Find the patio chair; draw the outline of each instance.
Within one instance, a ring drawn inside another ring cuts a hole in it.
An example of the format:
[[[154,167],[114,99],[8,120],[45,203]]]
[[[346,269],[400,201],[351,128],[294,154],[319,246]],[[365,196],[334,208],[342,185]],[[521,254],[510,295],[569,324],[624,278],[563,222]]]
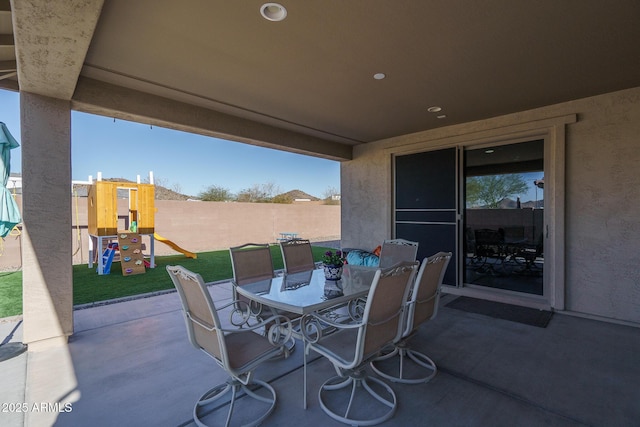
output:
[[[476,270],[480,273],[485,273],[499,275],[504,274],[504,262],[508,255],[505,242],[504,229],[500,228],[496,230],[495,229],[478,229],[474,230],[476,248],[475,257],[479,262],[474,263]],[[499,272],[495,267],[500,267],[502,271]]]
[[[237,286],[241,286],[263,280],[271,279],[276,276],[274,273],[271,252],[268,244],[247,243],[243,245],[229,248],[232,265],[233,275],[233,281]],[[259,322],[264,314],[264,306],[239,294],[233,286],[233,299],[249,305],[252,314]],[[276,313],[286,316],[291,319],[297,318],[300,316],[294,313],[280,311]],[[289,351],[293,351],[295,347],[295,339],[292,338],[288,344]],[[275,314],[276,310],[270,309]]]
[[[404,301],[407,301],[410,285],[413,281],[418,263],[402,263],[390,268],[376,271],[367,299],[361,320],[346,323],[336,322],[315,312],[302,317],[302,331],[305,336],[306,352],[312,350],[327,358],[334,366],[337,376],[331,377],[321,385],[318,396],[323,411],[337,421],[351,425],[374,425],[385,421],[392,417],[397,407],[397,398],[392,388],[378,378],[368,377],[366,371],[366,364],[379,355],[383,348],[397,341],[402,335]],[[329,335],[322,335],[324,324],[336,329]]]
[[[379,375],[394,382],[413,384],[429,382],[437,373],[436,365],[429,357],[410,348],[408,342],[414,335],[420,325],[435,317],[437,313],[440,291],[444,275],[452,254],[440,252],[432,256],[424,259],[411,290],[410,296],[406,302],[403,333],[399,340],[395,343],[393,351],[376,359],[371,362],[371,368]],[[414,366],[406,366],[411,362],[415,362]],[[423,374],[426,369],[426,375]]]
[[[275,277],[270,249],[268,244],[247,243],[243,245],[229,248],[233,274],[233,281],[237,286],[241,286],[261,280],[266,280]],[[247,304],[251,307],[251,311],[254,315],[259,317],[263,310],[261,305],[237,293],[234,286],[233,291],[233,299]]]
[[[316,265],[313,259],[313,254],[309,240],[297,239],[293,239],[280,242],[280,247],[284,263],[284,271],[288,274],[311,270],[315,269]]]
[[[194,347],[203,351],[214,359],[217,364],[229,374],[229,379],[224,383],[216,386],[202,395],[195,404],[193,415],[195,423],[200,426],[205,425],[201,418],[206,410],[207,419],[223,417],[227,426],[233,421],[252,426],[260,424],[275,409],[276,399],[276,392],[268,383],[253,378],[253,371],[260,364],[280,355],[288,355],[284,344],[291,338],[291,323],[285,316],[273,316],[256,325],[250,327],[226,329],[220,326],[219,311],[228,307],[234,308],[243,303],[234,301],[216,308],[200,275],[192,272],[180,266],[166,266],[167,270],[178,292],[182,305],[189,341]],[[260,328],[267,328],[267,333],[263,335],[253,332]]]
[[[513,273],[521,275],[529,275],[538,276],[542,274],[542,265],[538,265],[536,261],[538,258],[543,256],[543,236],[541,232],[537,237],[536,241],[532,243],[524,243],[517,246],[514,252],[514,258],[517,262],[520,259],[524,260],[524,266],[513,271]]]
[[[381,250],[380,255],[379,268],[388,268],[400,262],[412,262],[416,260],[419,243],[403,239],[392,239],[384,241]]]

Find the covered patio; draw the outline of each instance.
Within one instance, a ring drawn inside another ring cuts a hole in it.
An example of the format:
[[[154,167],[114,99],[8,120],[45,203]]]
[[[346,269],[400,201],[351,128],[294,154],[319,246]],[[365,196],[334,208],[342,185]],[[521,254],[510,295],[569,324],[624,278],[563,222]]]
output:
[[[542,328],[453,309],[445,306],[454,296],[443,297],[437,318],[423,325],[413,342],[416,348],[432,357],[440,371],[428,384],[412,385],[391,384],[398,396],[399,406],[394,418],[381,425],[548,426],[634,426],[640,417],[639,363],[640,342],[636,328],[559,314],[555,314],[546,328]],[[204,391],[223,381],[226,375],[209,357],[189,344],[176,292],[169,294],[74,311],[75,333],[68,345],[35,353],[29,352],[0,364],[1,389],[0,402],[43,402],[67,404],[69,410],[0,414],[2,426],[43,425],[69,426],[88,425],[123,425],[192,426],[192,412],[195,401]],[[257,371],[258,378],[268,379],[277,392],[278,400],[276,410],[262,425],[285,426],[341,426],[323,413],[316,398],[319,385],[335,372],[324,358],[315,358],[309,366],[309,408],[302,409],[302,352],[299,345],[289,359],[269,362]],[[208,286],[215,301],[227,301],[231,295],[230,284],[225,282]],[[17,321],[0,323],[0,334],[3,338],[18,325],[14,340],[20,340],[21,328]]]
[[[637,215],[640,197],[637,173],[640,96],[636,39],[640,39],[640,29],[632,18],[640,13],[637,1],[622,1],[607,5],[591,0],[574,8],[563,2],[505,4],[498,0],[473,7],[419,2],[352,2],[325,8],[317,4],[293,3],[278,23],[264,16],[263,2],[205,3],[185,7],[174,2],[93,0],[61,3],[44,0],[0,1],[1,27],[0,88],[20,91],[24,243],[23,248],[24,340],[32,348],[64,344],[74,332],[71,262],[73,232],[71,225],[71,110],[84,112],[341,161],[341,238],[343,247],[375,247],[385,239],[399,237],[421,241],[419,257],[428,256],[426,245],[461,245],[463,176],[453,176],[446,196],[455,204],[448,208],[448,242],[416,226],[433,220],[400,214],[397,159],[446,150],[456,162],[467,149],[539,139],[544,141],[545,211],[543,296],[514,295],[466,286],[452,270],[446,292],[584,315],[634,325],[640,324],[637,273],[634,263],[640,237]],[[449,270],[460,269],[461,247],[449,247],[455,254]],[[461,166],[451,163],[448,173],[460,173]],[[593,259],[607,259],[605,269]],[[412,194],[407,200],[428,200]]]
[[[637,261],[640,238],[638,177],[640,121],[640,77],[637,51],[639,2],[489,2],[474,4],[382,1],[326,2],[292,2],[287,20],[273,23],[260,17],[261,2],[164,2],[11,0],[0,2],[0,88],[21,92],[21,131],[13,130],[22,147],[24,245],[22,249],[24,310],[23,322],[0,322],[4,338],[20,323],[12,339],[27,343],[30,351],[0,364],[2,402],[73,403],[71,413],[28,412],[26,425],[140,424],[189,425],[193,400],[221,377],[214,363],[188,346],[175,294],[83,310],[73,309],[71,198],[71,110],[80,111],[341,161],[342,247],[375,247],[381,240],[398,237],[394,159],[398,156],[449,149],[458,160],[465,149],[537,139],[545,140],[545,286],[542,298],[527,298],[450,283],[443,304],[459,295],[501,300],[556,311],[547,329],[493,319],[443,307],[437,320],[423,327],[416,343],[438,363],[441,372],[431,383],[415,387],[396,386],[401,406],[390,425],[417,425],[427,420],[436,425],[634,425],[640,417],[638,406],[640,298]],[[271,381],[281,396],[270,425],[331,425],[313,399],[307,412],[300,408],[300,351],[274,371]],[[311,390],[333,370],[325,360],[313,362]],[[24,415],[0,413],[2,425],[22,425]],[[228,285],[215,284],[210,292],[230,296]],[[453,191],[459,204],[460,184]]]

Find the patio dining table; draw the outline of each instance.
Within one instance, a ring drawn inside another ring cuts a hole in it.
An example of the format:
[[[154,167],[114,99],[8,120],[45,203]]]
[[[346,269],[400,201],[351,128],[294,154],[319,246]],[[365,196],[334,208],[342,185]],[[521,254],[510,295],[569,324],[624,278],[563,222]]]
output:
[[[377,269],[368,267],[344,265],[341,279],[336,281],[325,279],[323,268],[310,270],[258,281],[240,286],[234,285],[238,293],[265,306],[278,310],[282,310],[302,315],[336,307],[367,296]],[[304,380],[303,407],[307,408],[306,365],[306,348],[304,354]],[[299,338],[304,341],[304,336],[299,334]]]
[[[269,307],[302,315],[318,311],[359,298],[366,296],[371,285],[376,269],[358,266],[344,265],[342,277],[339,281],[326,280],[322,269],[309,270],[257,281],[240,286],[234,285],[238,294]]]

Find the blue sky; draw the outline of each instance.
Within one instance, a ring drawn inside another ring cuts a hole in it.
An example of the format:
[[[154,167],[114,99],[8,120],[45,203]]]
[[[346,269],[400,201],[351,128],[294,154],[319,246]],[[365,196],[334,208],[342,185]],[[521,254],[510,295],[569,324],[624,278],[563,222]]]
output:
[[[138,174],[144,180],[152,170],[157,183],[195,197],[211,185],[221,186],[234,193],[256,185],[272,183],[282,192],[298,189],[317,197],[323,197],[329,188],[340,190],[340,167],[339,162],[291,153],[156,127],[106,117],[87,114],[73,111],[72,116],[72,180],[87,180],[90,174],[95,179],[99,171],[104,178],[123,178],[135,181]],[[19,98],[18,93],[0,89],[0,121],[5,123],[17,141],[21,144]],[[11,172],[21,172],[21,148],[12,150]]]
[[[521,196],[521,202],[533,201],[540,200],[544,199],[544,189],[538,189],[533,182],[544,178],[544,172],[533,172],[531,173],[523,173],[521,174],[523,178],[529,186],[529,190],[527,194]]]

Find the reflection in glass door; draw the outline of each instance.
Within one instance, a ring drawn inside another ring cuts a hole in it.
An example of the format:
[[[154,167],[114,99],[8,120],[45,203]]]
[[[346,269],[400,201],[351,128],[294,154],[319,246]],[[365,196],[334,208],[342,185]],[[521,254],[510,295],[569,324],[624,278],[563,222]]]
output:
[[[465,150],[464,156],[465,185],[464,194],[465,205],[464,258],[464,283],[469,284],[543,296],[543,279],[544,257],[543,234],[544,184],[544,140],[526,142]]]

